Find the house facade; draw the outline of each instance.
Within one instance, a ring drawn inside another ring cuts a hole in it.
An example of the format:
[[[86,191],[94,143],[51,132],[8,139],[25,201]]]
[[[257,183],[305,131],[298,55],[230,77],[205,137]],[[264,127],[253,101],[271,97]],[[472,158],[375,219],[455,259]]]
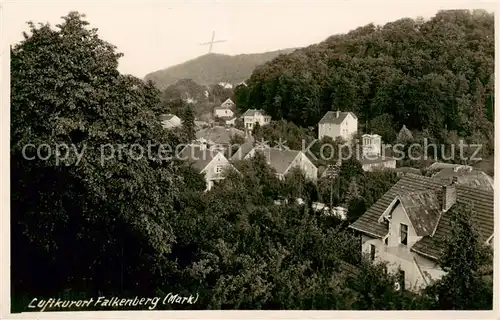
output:
[[[214,108],[214,117],[225,118],[225,119],[234,117],[234,113],[230,108],[220,106],[222,107],[218,107]]]
[[[254,129],[255,123],[259,123],[260,126],[268,125],[271,121],[271,117],[266,114],[264,110],[250,109],[249,109],[242,115],[244,122],[244,128],[250,131]]]
[[[302,151],[280,149],[278,148],[253,148],[244,157],[244,159],[248,159],[254,156],[256,152],[260,150],[266,157],[268,164],[276,170],[278,178],[283,179],[289,173],[292,168],[300,168],[305,175],[307,179],[315,181],[317,180],[317,168]]]
[[[445,274],[437,262],[440,255],[444,248],[444,239],[449,236],[450,228],[450,209],[459,205],[475,205],[476,216],[475,221],[478,225],[480,232],[480,238],[485,244],[489,244],[493,236],[493,191],[481,190],[457,183],[456,178],[450,184],[443,184],[442,180],[409,173],[404,176],[354,223],[349,226],[360,235],[361,245],[361,252],[366,253],[374,262],[381,261],[388,262],[388,272],[402,271],[400,281],[395,285],[406,290],[417,290],[430,284]]]
[[[358,130],[358,118],[354,113],[350,112],[332,111],[328,111],[323,117],[320,121],[318,125],[318,139],[320,140],[326,136],[331,138],[335,140],[338,137],[340,137],[347,141],[351,141],[353,136]]]
[[[176,115],[170,114],[163,114],[159,116],[159,119],[164,129],[169,129],[181,126],[182,124],[182,120],[178,117]]]
[[[380,135],[376,134],[362,134],[362,154],[360,162],[364,171],[372,171],[376,169],[396,169],[396,159],[382,154],[382,140]]]
[[[204,174],[206,185],[206,191],[211,190],[216,182],[224,179],[224,171],[233,166],[223,154],[223,153],[219,151],[206,149],[204,146],[196,145],[187,145],[180,153],[178,156],[180,159],[188,161],[200,174]]]

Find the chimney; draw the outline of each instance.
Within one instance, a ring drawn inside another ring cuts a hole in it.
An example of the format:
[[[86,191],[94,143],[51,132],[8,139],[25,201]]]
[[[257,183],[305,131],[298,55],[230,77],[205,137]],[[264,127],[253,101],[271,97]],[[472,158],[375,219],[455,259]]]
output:
[[[336,111],[336,117],[339,118],[340,116],[340,111]]]
[[[457,197],[456,193],[456,189],[457,177],[453,177],[452,184],[443,186],[442,207],[442,211],[445,212],[449,210],[453,205],[456,201],[456,197]]]

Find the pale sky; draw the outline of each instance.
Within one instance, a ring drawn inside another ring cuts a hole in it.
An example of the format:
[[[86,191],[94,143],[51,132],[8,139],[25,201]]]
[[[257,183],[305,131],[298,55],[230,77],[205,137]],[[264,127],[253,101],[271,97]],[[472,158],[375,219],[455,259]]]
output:
[[[442,9],[479,8],[495,11],[498,6],[497,2],[428,0],[360,1],[338,0],[315,1],[251,0],[216,1],[212,0],[196,1],[76,1],[67,0],[63,1],[5,1],[3,5],[2,20],[3,51],[10,45],[22,39],[21,32],[27,30],[26,21],[49,22],[53,25],[63,21],[59,18],[72,11],[78,11],[85,14],[92,27],[96,27],[101,38],[117,46],[119,52],[124,53],[119,66],[120,71],[142,78],[148,73],[174,65],[202,55],[208,52],[208,46],[199,46],[200,43],[210,41],[213,29],[216,33],[216,39],[225,39],[225,43],[214,44],[213,52],[227,54],[251,53],[306,46],[319,42],[334,34],[344,33],[372,22],[380,24],[406,17],[415,18],[419,16],[429,18]]]

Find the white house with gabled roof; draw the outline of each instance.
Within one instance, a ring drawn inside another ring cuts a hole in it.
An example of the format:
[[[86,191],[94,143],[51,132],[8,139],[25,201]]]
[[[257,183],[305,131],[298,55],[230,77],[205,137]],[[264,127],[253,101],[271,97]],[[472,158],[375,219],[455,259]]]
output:
[[[318,127],[318,139],[320,140],[326,136],[331,138],[334,140],[338,137],[340,137],[347,141],[351,141],[354,135],[358,130],[358,118],[354,113],[350,112],[332,111],[328,111],[319,122]]]

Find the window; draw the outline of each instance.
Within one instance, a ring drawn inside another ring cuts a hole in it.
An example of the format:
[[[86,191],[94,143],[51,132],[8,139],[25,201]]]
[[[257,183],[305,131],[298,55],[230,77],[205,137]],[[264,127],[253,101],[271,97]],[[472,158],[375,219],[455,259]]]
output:
[[[372,261],[376,259],[375,258],[376,249],[375,245],[371,244],[370,245],[370,258]]]
[[[216,166],[215,172],[217,173],[221,173],[223,169],[223,167],[221,166]]]
[[[408,226],[404,224],[401,223],[400,226],[400,243],[404,245],[407,245],[408,230]]]

